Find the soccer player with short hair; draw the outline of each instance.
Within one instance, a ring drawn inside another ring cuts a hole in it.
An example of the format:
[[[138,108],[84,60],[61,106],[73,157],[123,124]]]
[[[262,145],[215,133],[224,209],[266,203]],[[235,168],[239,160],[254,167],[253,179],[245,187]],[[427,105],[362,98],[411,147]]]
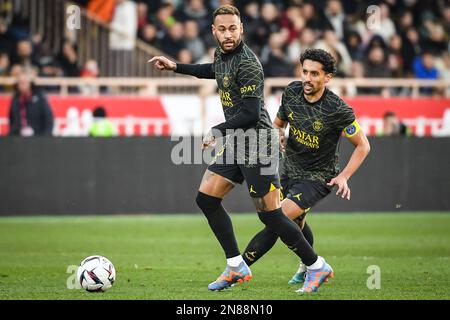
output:
[[[282,210],[289,218],[297,222],[311,246],[313,245],[313,236],[311,230],[304,220],[306,213],[319,201],[327,196],[335,184],[338,188],[336,194],[350,200],[350,189],[347,183],[350,178],[360,166],[370,151],[370,146],[366,136],[361,130],[351,107],[326,87],[336,70],[336,63],[334,58],[326,51],[319,49],[308,49],[299,57],[302,65],[302,81],[295,81],[289,84],[284,90],[280,107],[273,125],[279,129],[281,146],[285,144],[285,129],[289,123],[289,136],[285,147],[284,164],[281,177],[284,199],[282,203]],[[267,226],[253,238],[244,252],[243,257],[247,264],[251,265],[271,249],[279,237]],[[299,292],[316,291],[322,282],[327,280],[312,268],[306,267],[303,261],[294,277],[289,281],[290,285],[305,282]],[[347,166],[339,173],[338,149],[340,138],[343,132],[355,147]]]
[[[227,260],[225,271],[213,282],[208,285],[208,290],[221,290],[229,287],[238,282],[250,280],[252,276],[251,271],[241,256],[234,233],[231,219],[222,205],[223,198],[232,190],[236,183],[241,183],[245,180],[261,221],[271,230],[308,265],[321,265],[328,276],[332,273],[331,267],[318,257],[305,238],[297,225],[282,212],[280,204],[280,185],[278,173],[276,169],[271,173],[263,170],[273,165],[265,160],[278,161],[278,146],[279,142],[277,130],[273,126],[264,104],[264,79],[262,66],[256,56],[242,40],[243,28],[238,9],[232,6],[220,6],[213,14],[212,32],[218,44],[214,57],[214,62],[210,64],[178,64],[164,57],[158,56],[151,59],[157,69],[168,70],[203,78],[216,80],[226,121],[212,128],[203,140],[203,148],[213,146],[219,134],[226,135],[233,130],[222,150],[218,152],[216,160],[207,169],[201,182],[196,202],[205,215],[212,230],[223,249]],[[255,133],[258,137],[266,135],[265,145],[259,140],[251,139],[251,132]],[[233,142],[244,136],[246,142],[239,144]],[[263,149],[270,149],[269,154],[265,153]]]

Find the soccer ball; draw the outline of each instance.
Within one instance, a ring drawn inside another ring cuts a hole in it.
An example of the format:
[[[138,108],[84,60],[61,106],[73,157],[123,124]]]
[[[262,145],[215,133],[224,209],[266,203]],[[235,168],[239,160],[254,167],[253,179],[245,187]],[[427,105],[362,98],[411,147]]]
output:
[[[115,280],[116,274],[114,266],[108,258],[98,255],[94,255],[86,258],[81,262],[79,267],[77,271],[77,278],[81,286],[86,290],[90,292],[102,292],[106,291],[111,288]]]

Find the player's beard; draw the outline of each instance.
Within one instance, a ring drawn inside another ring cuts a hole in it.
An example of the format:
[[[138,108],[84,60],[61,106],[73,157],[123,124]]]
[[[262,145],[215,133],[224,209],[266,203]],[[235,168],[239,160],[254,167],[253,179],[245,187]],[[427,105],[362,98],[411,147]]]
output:
[[[233,39],[220,42],[220,40],[216,37],[215,37],[217,42],[219,45],[222,51],[222,52],[227,53],[234,51],[241,41],[241,36],[239,36],[239,37],[236,41]],[[232,43],[232,45],[226,47],[226,43]]]

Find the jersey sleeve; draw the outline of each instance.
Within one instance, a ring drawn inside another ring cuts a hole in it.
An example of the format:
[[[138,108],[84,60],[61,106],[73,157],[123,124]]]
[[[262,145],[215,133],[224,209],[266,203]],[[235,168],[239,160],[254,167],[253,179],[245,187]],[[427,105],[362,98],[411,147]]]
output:
[[[214,79],[215,75],[214,71],[213,64],[177,64],[177,68],[176,68],[175,72],[182,74],[184,74],[194,76],[201,79]]]
[[[277,115],[278,118],[283,121],[289,121],[289,114],[291,113],[288,109],[289,102],[291,101],[292,97],[296,97],[302,94],[302,83],[299,81],[293,81],[283,90],[282,99],[281,97],[281,102]]]
[[[285,96],[285,91],[284,91],[281,98],[281,103],[279,109],[277,113],[277,118],[278,118],[283,121],[287,121],[288,120],[287,111],[286,113]]]
[[[254,97],[263,99],[264,93],[264,76],[262,67],[260,63],[256,60],[250,59],[245,59],[240,62],[238,67],[237,78],[237,85],[238,85],[241,97],[242,98]]]
[[[353,110],[348,104],[341,100],[338,110],[337,117],[337,127],[339,131],[341,131],[350,126],[356,119],[356,117],[353,111]]]

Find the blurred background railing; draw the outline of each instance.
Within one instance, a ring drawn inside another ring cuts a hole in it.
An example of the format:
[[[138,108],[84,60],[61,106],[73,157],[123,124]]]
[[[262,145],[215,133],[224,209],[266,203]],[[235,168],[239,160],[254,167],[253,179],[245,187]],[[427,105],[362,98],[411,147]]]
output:
[[[79,94],[95,96],[102,94],[134,94],[139,95],[178,94],[192,94],[209,95],[214,93],[216,88],[215,81],[207,81],[190,77],[183,77],[175,78],[168,77],[169,72],[164,72],[167,77],[155,78],[128,78],[116,77],[110,78],[106,77],[100,78],[35,78],[34,82],[38,87],[51,88],[51,93],[66,96],[70,94]],[[436,96],[450,98],[450,79],[440,79],[436,80],[424,79],[403,79],[381,78],[336,78],[331,81],[329,87],[334,91],[349,97],[359,96],[358,89],[365,88],[387,89],[384,94],[376,97],[392,97],[397,95],[392,92],[399,88],[409,92],[407,98],[416,98],[421,96],[420,88],[431,88],[436,92]],[[300,79],[290,78],[266,78],[265,83],[266,95],[283,89],[291,82]],[[0,86],[13,86],[17,79],[10,77],[0,77]],[[146,62],[141,69],[152,69]],[[83,87],[90,87],[89,91],[77,90]]]

